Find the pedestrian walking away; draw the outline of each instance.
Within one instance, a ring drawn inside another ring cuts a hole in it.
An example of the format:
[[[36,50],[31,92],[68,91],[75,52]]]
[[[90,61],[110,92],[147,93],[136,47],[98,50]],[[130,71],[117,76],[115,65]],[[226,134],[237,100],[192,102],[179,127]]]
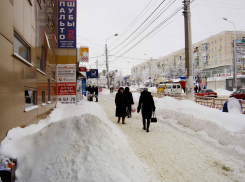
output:
[[[194,88],[196,94],[198,90],[198,86],[196,84]]]
[[[125,124],[126,110],[126,109],[128,105],[128,101],[126,96],[124,92],[124,88],[122,87],[120,87],[117,94],[116,95],[115,99],[116,109],[116,117],[118,117],[118,123],[120,123],[120,120],[122,116],[122,124]]]
[[[96,102],[98,102],[98,89],[97,85],[94,89],[95,94]]]
[[[134,104],[132,93],[130,91],[129,87],[126,87],[124,91],[124,92],[127,97],[128,101],[127,114],[128,118],[132,117],[131,116],[132,109],[132,105]]]
[[[143,129],[147,131],[145,132],[149,132],[150,121],[152,114],[152,112],[155,112],[155,106],[153,98],[150,91],[149,93],[147,88],[144,88],[144,91],[142,91],[139,99],[139,103],[137,108],[137,112],[139,113],[141,109],[143,125]],[[146,119],[147,121],[147,129],[146,126]]]

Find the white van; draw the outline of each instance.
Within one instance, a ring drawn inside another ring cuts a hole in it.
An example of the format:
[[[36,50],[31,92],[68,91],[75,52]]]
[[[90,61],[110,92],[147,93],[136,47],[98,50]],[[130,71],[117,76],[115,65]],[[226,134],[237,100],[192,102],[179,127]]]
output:
[[[164,93],[175,94],[181,94],[181,85],[178,83],[172,83],[170,84],[166,84],[164,91]]]

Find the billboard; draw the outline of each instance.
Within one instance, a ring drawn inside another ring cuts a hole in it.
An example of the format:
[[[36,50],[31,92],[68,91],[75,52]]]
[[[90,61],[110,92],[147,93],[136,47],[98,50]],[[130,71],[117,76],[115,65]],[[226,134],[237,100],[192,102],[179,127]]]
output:
[[[80,62],[89,62],[89,48],[87,47],[80,47]]]
[[[58,22],[58,48],[76,48],[76,8],[77,4],[76,0],[68,0],[70,1],[62,0],[58,0],[58,18],[57,16]]]
[[[74,64],[67,64],[65,65],[57,65],[57,100],[63,104],[76,104],[76,65]]]

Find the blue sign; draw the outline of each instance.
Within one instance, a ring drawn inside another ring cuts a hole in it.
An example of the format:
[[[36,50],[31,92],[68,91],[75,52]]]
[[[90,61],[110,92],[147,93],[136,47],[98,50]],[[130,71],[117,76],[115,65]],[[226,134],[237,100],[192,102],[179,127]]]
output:
[[[72,0],[66,1],[62,0],[58,0],[58,18],[57,16],[58,22],[58,48],[76,48],[76,7],[77,3],[76,0]]]
[[[98,78],[98,69],[90,69],[87,73],[87,78]]]
[[[82,89],[83,95],[87,96],[86,95],[86,79],[83,79],[82,82]]]

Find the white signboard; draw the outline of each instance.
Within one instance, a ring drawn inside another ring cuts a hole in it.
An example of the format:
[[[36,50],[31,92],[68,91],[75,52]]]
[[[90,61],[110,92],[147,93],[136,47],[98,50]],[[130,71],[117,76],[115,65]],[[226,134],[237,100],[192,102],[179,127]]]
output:
[[[63,104],[76,104],[76,65],[74,64],[67,64],[65,65],[57,65],[57,100]]]

